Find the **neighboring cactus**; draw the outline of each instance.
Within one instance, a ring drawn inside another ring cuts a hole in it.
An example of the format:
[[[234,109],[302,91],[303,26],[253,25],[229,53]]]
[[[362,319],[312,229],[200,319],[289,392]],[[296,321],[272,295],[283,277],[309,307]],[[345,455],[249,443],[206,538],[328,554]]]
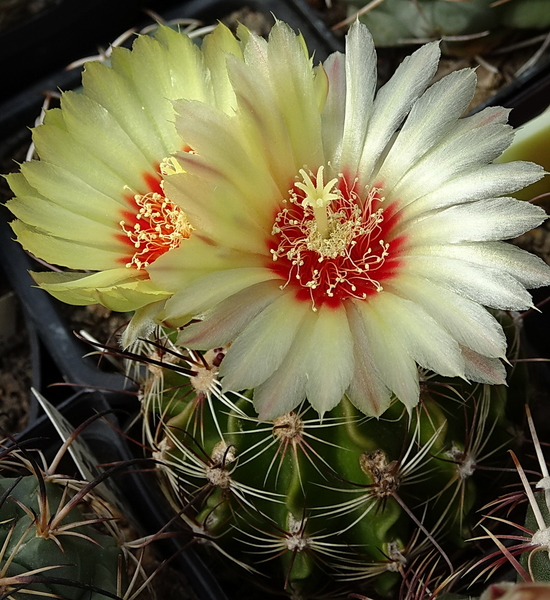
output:
[[[550,26],[550,3],[546,0],[516,0],[504,3],[496,3],[491,0],[470,0],[459,2],[444,0],[385,0],[379,5],[364,13],[360,18],[371,30],[377,46],[391,46],[416,39],[438,39],[443,36],[466,36],[478,37],[486,32],[495,33],[511,28],[527,29],[531,28],[542,29]],[[350,0],[350,15],[369,3],[362,0]]]
[[[524,490],[513,492],[493,502],[484,508],[487,512],[483,525],[488,525],[491,521],[498,520],[517,529],[512,534],[509,529],[497,534],[492,533],[484,526],[487,535],[478,539],[490,539],[497,545],[497,550],[489,553],[473,566],[478,572],[478,578],[487,573],[492,573],[495,568],[508,562],[518,573],[518,582],[539,584],[550,581],[550,475],[538,436],[530,409],[526,407],[528,424],[541,476],[534,486],[530,484],[524,468],[513,452],[512,457]],[[526,500],[528,507],[524,523],[516,524],[510,517],[510,508]],[[543,591],[548,594],[550,590],[542,585],[532,585],[532,597],[545,598]],[[520,593],[523,589],[528,597],[530,586],[507,590],[507,597],[521,597]],[[499,513],[498,508],[508,510],[503,519]],[[483,597],[497,597],[489,591]]]
[[[480,487],[474,473],[487,457],[491,466],[506,463],[506,450],[515,445],[506,413],[506,389],[502,386],[468,385],[458,381],[428,378],[422,383],[421,404],[409,415],[402,405],[395,403],[378,419],[364,417],[345,398],[340,405],[320,418],[311,407],[302,407],[272,421],[260,422],[247,395],[221,395],[216,377],[225,349],[217,349],[202,355],[176,348],[167,336],[150,345],[151,367],[142,386],[146,427],[164,481],[171,483],[170,497],[185,521],[238,563],[270,577],[260,577],[260,584],[275,591],[285,589],[293,598],[307,598],[320,591],[361,590],[372,582],[379,593],[389,593],[417,558],[436,553],[449,574],[454,553],[460,561],[460,549],[477,518],[472,509],[489,499],[486,473]]]
[[[0,466],[2,474],[0,480],[0,597],[16,600],[29,600],[38,596],[45,596],[75,600],[104,600],[122,597],[124,576],[121,571],[124,556],[116,539],[108,533],[100,533],[97,526],[110,520],[104,516],[87,516],[80,506],[91,501],[90,489],[85,483],[44,473],[28,452],[22,453],[12,447],[2,452]]]

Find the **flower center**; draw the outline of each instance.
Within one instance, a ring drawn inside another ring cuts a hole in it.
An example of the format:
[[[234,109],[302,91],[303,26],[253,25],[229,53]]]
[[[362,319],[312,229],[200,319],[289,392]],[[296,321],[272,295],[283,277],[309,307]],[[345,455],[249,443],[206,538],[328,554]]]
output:
[[[136,250],[125,264],[127,268],[145,269],[164,253],[180,246],[182,240],[189,238],[193,229],[189,223],[185,214],[177,205],[165,196],[162,180],[160,184],[154,185],[155,189],[144,194],[137,194],[132,198],[136,208],[135,214],[124,213],[128,220],[121,220],[119,224],[128,241]],[[161,172],[165,175],[166,168],[161,163]]]
[[[273,261],[268,267],[287,281],[282,287],[294,288],[299,299],[311,301],[313,309],[325,303],[335,307],[348,298],[365,299],[383,289],[382,283],[392,275],[398,265],[395,251],[402,240],[390,240],[394,221],[392,208],[388,207],[382,208],[383,198],[378,187],[371,188],[365,197],[361,197],[342,175],[324,184],[322,166],[315,175],[300,171],[303,180],[295,183],[282,209],[277,213],[268,244]]]

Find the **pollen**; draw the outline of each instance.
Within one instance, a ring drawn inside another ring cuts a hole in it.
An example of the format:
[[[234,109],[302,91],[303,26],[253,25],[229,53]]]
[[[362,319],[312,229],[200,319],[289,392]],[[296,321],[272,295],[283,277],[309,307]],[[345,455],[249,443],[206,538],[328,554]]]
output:
[[[135,250],[130,259],[126,264],[127,268],[145,269],[165,252],[179,247],[182,241],[189,238],[193,229],[183,211],[173,202],[160,193],[152,191],[142,195],[134,195],[134,202],[137,209],[133,224],[121,219],[120,224],[122,230]]]
[[[379,188],[373,187],[362,196],[355,188],[355,184],[349,186],[343,175],[324,184],[322,172],[320,168],[315,181],[301,169],[300,173],[305,183],[295,183],[282,207],[275,217],[268,245],[272,261],[269,268],[286,280],[282,288],[295,288],[299,299],[311,300],[313,309],[326,302],[335,305],[348,298],[364,299],[383,290],[383,281],[391,276],[397,264],[396,257],[397,244],[391,239],[392,225]]]

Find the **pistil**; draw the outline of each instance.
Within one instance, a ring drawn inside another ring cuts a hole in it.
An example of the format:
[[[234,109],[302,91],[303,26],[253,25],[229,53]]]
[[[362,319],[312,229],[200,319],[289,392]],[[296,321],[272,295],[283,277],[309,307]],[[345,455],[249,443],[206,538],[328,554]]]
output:
[[[360,196],[355,189],[341,175],[337,187],[335,179],[324,185],[322,167],[315,177],[312,173],[300,172],[303,182],[295,184],[276,216],[268,245],[272,260],[270,268],[285,281],[281,288],[290,286],[296,289],[298,298],[312,302],[312,311],[325,302],[335,307],[348,298],[364,299],[383,290],[383,281],[391,278],[399,265],[398,253],[403,240],[392,235],[392,229],[395,224],[392,220],[393,209],[391,204],[383,208],[384,199],[379,188],[373,187]]]
[[[330,234],[330,226],[328,216],[328,206],[334,200],[340,197],[339,191],[333,191],[338,179],[334,178],[324,185],[324,166],[320,166],[315,177],[315,184],[312,180],[311,176],[302,168],[299,172],[303,179],[303,182],[298,182],[294,185],[305,193],[304,197],[301,204],[304,208],[308,206],[312,207],[318,231],[323,239],[327,239]]]

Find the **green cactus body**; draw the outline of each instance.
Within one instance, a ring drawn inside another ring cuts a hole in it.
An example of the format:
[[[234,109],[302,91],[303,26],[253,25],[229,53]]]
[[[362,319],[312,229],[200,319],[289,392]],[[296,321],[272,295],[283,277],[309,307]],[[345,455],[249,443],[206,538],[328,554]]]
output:
[[[29,600],[37,595],[54,595],[71,600],[87,599],[102,600],[117,595],[117,576],[121,551],[112,537],[98,533],[96,529],[89,525],[78,507],[72,508],[55,529],[50,530],[48,526],[58,510],[62,509],[67,500],[62,487],[55,483],[44,483],[42,490],[46,492],[48,514],[41,524],[44,507],[40,505],[41,486],[33,474],[18,479],[9,477],[0,478],[0,498],[4,499],[0,506],[0,594],[12,590],[8,597],[18,600]],[[27,576],[32,580],[20,585],[21,589],[17,591],[19,583],[9,579],[17,576]],[[98,590],[104,590],[108,595],[101,594]]]
[[[548,0],[519,0],[497,6],[490,0],[470,0],[466,2],[451,2],[447,0],[423,0],[416,2],[409,0],[385,0],[382,4],[374,8],[361,17],[372,33],[377,46],[390,46],[397,45],[405,40],[418,39],[436,39],[442,36],[464,36],[482,34],[487,31],[494,33],[505,28],[544,28],[550,25],[550,6]],[[358,8],[367,3],[359,0],[352,3]]]
[[[536,491],[534,497],[540,512],[538,518],[534,513],[533,506],[529,505],[525,520],[525,528],[529,531],[534,532],[530,540],[531,548],[524,552],[521,556],[521,564],[530,575],[534,581],[541,582],[550,582],[550,524],[550,512],[548,506],[548,500],[546,491]],[[543,521],[546,527],[542,527],[539,518]]]
[[[506,388],[429,379],[424,383],[421,404],[409,415],[401,404],[395,402],[380,419],[364,417],[346,398],[322,419],[309,406],[268,422],[259,422],[249,397],[229,394],[225,404],[219,401],[215,378],[207,379],[211,388],[202,387],[183,372],[190,359],[183,356],[179,364],[171,358],[163,380],[171,382],[164,398],[145,405],[163,407],[164,414],[151,415],[155,436],[150,440],[162,472],[172,484],[172,499],[193,527],[211,536],[212,544],[236,561],[269,576],[271,589],[284,588],[293,597],[304,599],[320,589],[328,590],[355,589],[372,580],[381,595],[389,592],[420,551],[455,553],[464,545],[464,539],[471,536],[472,516],[477,494],[474,472],[485,455],[502,458],[512,443],[505,414]],[[205,362],[198,370],[217,372],[205,355]]]

